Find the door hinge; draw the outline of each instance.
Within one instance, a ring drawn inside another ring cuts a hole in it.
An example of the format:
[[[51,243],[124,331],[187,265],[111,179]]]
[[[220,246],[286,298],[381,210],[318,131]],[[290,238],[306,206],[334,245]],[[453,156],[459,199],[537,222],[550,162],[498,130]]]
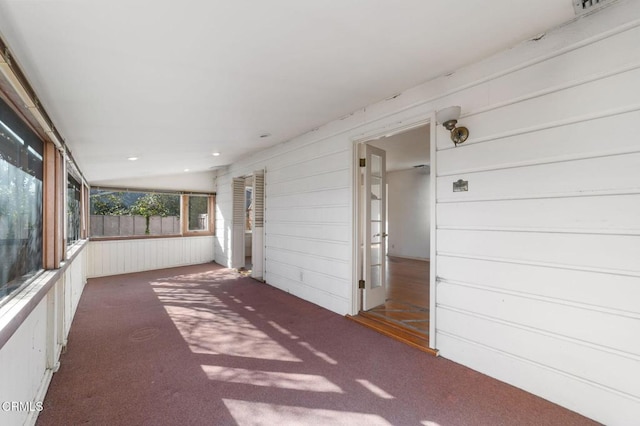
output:
[[[365,287],[365,280],[361,280],[363,279],[359,280],[358,285],[359,283],[359,289],[364,289]]]
[[[360,160],[359,158],[359,166],[362,167],[366,167],[366,160],[365,158],[361,158]]]

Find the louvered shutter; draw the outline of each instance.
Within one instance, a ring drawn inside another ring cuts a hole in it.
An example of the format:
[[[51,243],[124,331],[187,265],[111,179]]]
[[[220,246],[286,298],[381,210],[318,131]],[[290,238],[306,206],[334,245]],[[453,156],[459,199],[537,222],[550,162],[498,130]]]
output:
[[[244,266],[245,262],[244,244],[245,224],[245,178],[234,178],[232,183],[233,201],[232,233],[231,262],[231,268],[240,268]]]
[[[252,222],[253,226],[252,233],[252,271],[251,276],[256,279],[263,280],[264,270],[264,226],[265,188],[264,184],[265,176],[264,170],[260,170],[253,173],[253,199]]]

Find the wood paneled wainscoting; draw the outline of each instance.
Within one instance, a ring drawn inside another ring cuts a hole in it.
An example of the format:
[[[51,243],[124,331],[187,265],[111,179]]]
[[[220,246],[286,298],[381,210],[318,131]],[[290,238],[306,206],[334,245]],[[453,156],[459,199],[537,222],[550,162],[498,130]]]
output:
[[[436,353],[428,347],[429,321],[429,261],[411,259],[387,256],[386,260],[387,282],[387,294],[385,303],[368,311],[361,312],[357,315],[349,318],[377,331],[429,353]]]

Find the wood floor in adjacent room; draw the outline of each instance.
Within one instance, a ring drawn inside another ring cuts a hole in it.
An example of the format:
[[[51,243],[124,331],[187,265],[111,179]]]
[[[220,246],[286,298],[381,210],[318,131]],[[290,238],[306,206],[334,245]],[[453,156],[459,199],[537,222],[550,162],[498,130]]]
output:
[[[425,261],[388,256],[386,257],[386,267],[387,293],[385,303],[365,312],[361,312],[355,316],[348,316],[348,318],[378,332],[421,350],[435,355],[437,352],[429,347],[429,262]]]
[[[429,328],[429,262],[425,261],[387,256],[387,298],[385,304],[368,311],[373,315],[423,334],[428,336]]]

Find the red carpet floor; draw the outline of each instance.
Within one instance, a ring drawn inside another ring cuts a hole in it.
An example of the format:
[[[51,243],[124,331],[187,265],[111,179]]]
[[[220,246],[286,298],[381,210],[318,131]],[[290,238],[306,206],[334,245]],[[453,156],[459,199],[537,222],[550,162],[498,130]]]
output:
[[[327,310],[213,264],[201,265],[89,280],[71,328],[67,350],[61,359],[61,368],[54,376],[37,423],[41,425],[426,425],[577,425],[594,424],[587,419],[539,398],[447,360],[431,356],[376,333]]]

